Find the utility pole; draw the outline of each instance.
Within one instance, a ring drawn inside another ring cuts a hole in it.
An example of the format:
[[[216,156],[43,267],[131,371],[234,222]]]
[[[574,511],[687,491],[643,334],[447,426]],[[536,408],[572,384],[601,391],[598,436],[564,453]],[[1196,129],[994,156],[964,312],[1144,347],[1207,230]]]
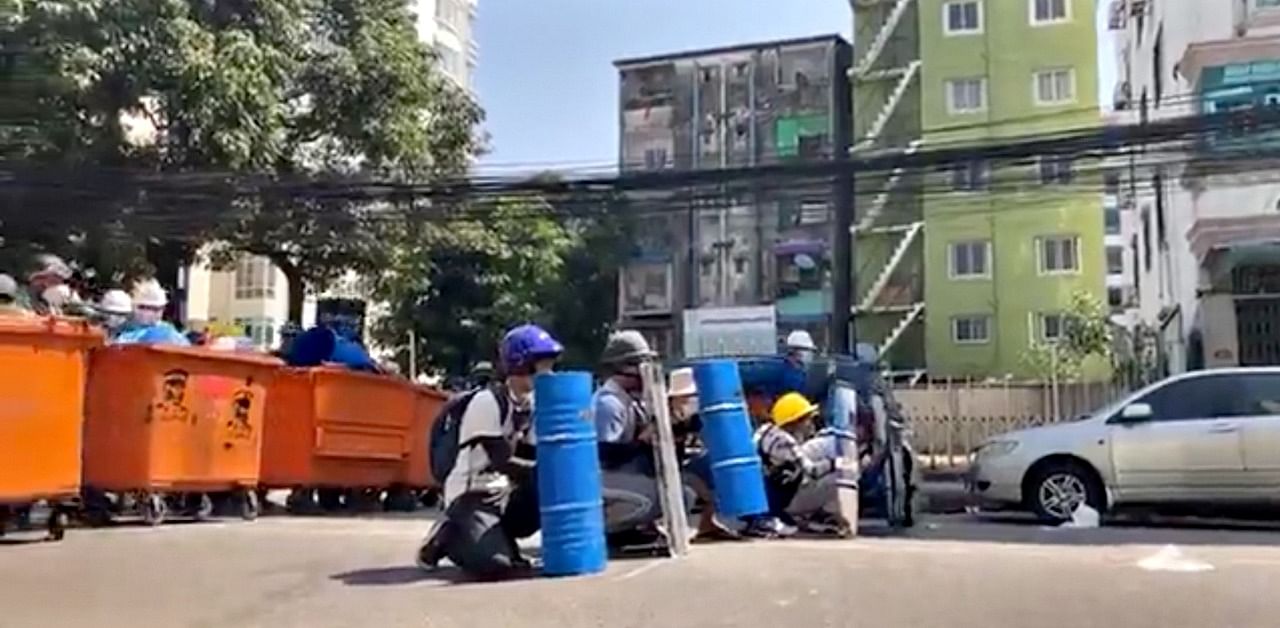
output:
[[[853,329],[853,299],[852,295],[854,282],[853,269],[853,237],[851,233],[854,223],[853,176],[847,170],[849,163],[847,148],[843,148],[835,158],[840,167],[833,184],[835,204],[832,239],[833,247],[833,287],[829,352],[834,353],[851,353],[855,339]]]
[[[854,245],[853,229],[855,217],[854,175],[850,166],[850,152],[852,144],[852,87],[846,78],[852,62],[849,51],[836,50],[832,54],[832,93],[828,100],[832,105],[831,119],[833,158],[837,166],[832,185],[834,208],[832,239],[833,286],[829,353],[851,353],[856,340],[854,328]]]

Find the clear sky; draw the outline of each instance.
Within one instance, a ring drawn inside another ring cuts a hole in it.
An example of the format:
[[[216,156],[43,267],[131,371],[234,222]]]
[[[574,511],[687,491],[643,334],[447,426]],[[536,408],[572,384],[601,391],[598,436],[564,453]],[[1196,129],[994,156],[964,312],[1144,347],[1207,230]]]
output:
[[[488,168],[524,170],[557,167],[609,166],[617,160],[617,78],[612,62],[616,59],[759,41],[835,33],[851,38],[852,15],[848,0],[480,0],[476,31],[481,54],[476,79],[480,101],[487,113],[486,127],[493,151],[482,160]],[[1115,67],[1105,20],[1101,20],[1099,59],[1102,71],[1100,99],[1109,106]],[[1101,19],[1109,2],[1099,2]]]

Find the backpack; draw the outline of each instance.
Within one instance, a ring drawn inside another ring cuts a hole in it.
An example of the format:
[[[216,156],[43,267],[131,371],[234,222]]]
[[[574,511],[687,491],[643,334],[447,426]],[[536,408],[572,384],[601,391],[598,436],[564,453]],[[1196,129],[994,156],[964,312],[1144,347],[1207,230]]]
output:
[[[461,420],[471,400],[481,391],[489,390],[493,392],[499,406],[500,416],[507,420],[509,402],[505,387],[498,385],[492,385],[488,387],[480,387],[454,395],[445,404],[437,414],[431,428],[428,441],[431,480],[438,486],[443,486],[445,480],[452,471],[461,448],[460,437]]]

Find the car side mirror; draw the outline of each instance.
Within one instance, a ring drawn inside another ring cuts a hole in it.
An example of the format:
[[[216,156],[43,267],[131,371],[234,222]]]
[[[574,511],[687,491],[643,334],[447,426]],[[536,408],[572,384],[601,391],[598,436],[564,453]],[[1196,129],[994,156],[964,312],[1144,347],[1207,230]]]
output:
[[[1153,410],[1149,404],[1145,403],[1133,403],[1124,407],[1120,416],[1121,420],[1125,422],[1140,422],[1150,420],[1153,416]]]

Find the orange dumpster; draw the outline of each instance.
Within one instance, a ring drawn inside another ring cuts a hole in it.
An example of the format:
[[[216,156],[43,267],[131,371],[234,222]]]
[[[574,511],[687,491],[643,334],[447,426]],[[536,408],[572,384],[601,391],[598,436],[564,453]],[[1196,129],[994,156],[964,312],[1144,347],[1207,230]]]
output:
[[[85,422],[84,483],[95,490],[140,496],[141,511],[146,522],[156,524],[165,519],[170,496],[201,493],[203,515],[208,515],[208,492],[235,491],[240,501],[242,517],[255,519],[260,509],[256,493],[263,436],[263,419],[269,386],[280,366],[279,360],[257,355],[158,345],[111,346],[94,352],[91,361]]]
[[[56,540],[62,537],[67,517],[64,502],[79,497],[81,475],[81,438],[85,382],[89,350],[103,342],[103,334],[85,321],[76,319],[0,317],[0,462],[0,535],[5,531],[7,515],[40,500],[47,500],[54,509],[48,519],[49,535]]]
[[[296,510],[311,507],[310,489],[345,491],[374,499],[384,490],[396,488],[407,475],[406,467],[414,453],[417,434],[417,387],[407,380],[337,368],[320,367],[308,369],[284,369],[273,383],[266,412],[261,479],[263,487],[296,489],[289,506]]]

